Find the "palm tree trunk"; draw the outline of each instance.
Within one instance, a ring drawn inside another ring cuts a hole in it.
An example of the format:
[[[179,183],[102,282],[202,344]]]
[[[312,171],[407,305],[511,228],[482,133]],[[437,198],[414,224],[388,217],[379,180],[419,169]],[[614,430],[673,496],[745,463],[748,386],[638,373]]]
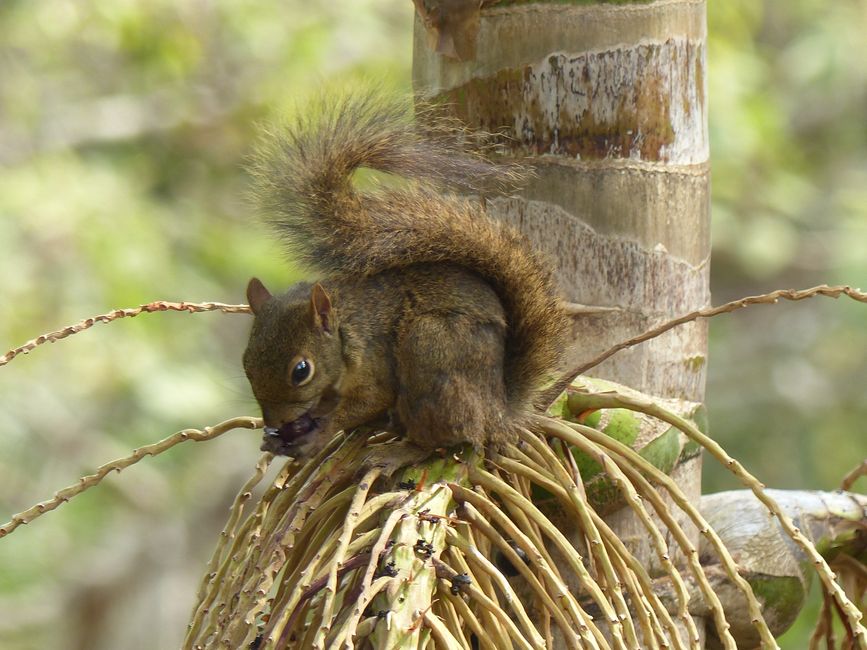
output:
[[[709,159],[705,73],[706,11],[705,0],[528,3],[514,0],[483,8],[478,16],[460,15],[460,20],[444,21],[450,3],[418,0],[413,73],[417,93],[451,101],[457,114],[473,127],[510,136],[501,140],[508,154],[531,158],[539,174],[519,197],[493,200],[490,210],[517,227],[555,261],[564,298],[574,304],[574,345],[569,366],[578,366],[616,343],[678,315],[709,304]],[[697,321],[612,357],[591,372],[657,396],[701,402],[704,394],[707,342],[706,324]],[[651,566],[655,560],[634,517],[624,509],[607,519],[636,555]],[[697,454],[672,471],[681,488],[696,502],[700,494],[701,459]],[[687,527],[697,543],[697,530]]]

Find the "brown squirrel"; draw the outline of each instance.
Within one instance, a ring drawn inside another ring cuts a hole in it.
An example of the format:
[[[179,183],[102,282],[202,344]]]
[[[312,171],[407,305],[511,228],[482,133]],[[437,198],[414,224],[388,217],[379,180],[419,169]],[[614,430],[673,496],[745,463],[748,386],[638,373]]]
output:
[[[457,145],[460,134],[432,117],[432,110],[417,109],[414,121],[409,102],[389,101],[368,93],[322,104],[264,145],[253,170],[262,205],[297,259],[324,275],[317,283],[298,283],[281,295],[273,296],[257,278],[250,279],[246,297],[255,317],[243,365],[266,422],[262,450],[299,457],[316,452],[338,431],[378,421],[427,451],[470,441],[475,447],[512,441],[529,413],[541,385],[559,361],[569,323],[558,296],[552,274],[521,234],[487,216],[480,202],[442,193],[445,188],[472,189],[510,184],[517,174],[515,165],[498,165]],[[362,193],[353,187],[353,173],[363,167],[399,176],[411,183]]]

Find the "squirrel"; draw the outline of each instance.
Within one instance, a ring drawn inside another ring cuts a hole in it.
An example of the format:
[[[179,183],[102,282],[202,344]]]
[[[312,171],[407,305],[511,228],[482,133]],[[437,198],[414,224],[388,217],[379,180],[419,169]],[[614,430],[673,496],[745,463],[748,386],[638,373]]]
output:
[[[470,442],[476,449],[513,442],[533,411],[534,397],[559,362],[570,325],[550,269],[520,233],[487,215],[482,203],[447,191],[508,187],[521,173],[517,165],[497,164],[459,144],[465,133],[421,106],[413,112],[410,102],[383,99],[370,93],[322,101],[307,115],[263,143],[251,170],[260,204],[296,259],[322,276],[317,282],[296,284],[280,295],[273,295],[257,277],[250,280],[246,292],[254,320],[242,363],[264,418],[263,451],[304,458],[321,449],[339,431],[379,422],[425,451]],[[363,167],[403,178],[404,184],[362,192],[354,187],[353,174]]]

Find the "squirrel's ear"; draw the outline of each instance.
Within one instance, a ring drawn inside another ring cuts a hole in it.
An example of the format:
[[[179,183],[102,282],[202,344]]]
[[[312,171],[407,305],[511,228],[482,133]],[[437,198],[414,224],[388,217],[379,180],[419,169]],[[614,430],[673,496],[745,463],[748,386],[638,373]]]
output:
[[[328,333],[333,333],[336,328],[336,320],[330,296],[320,284],[316,283],[313,287],[311,293],[311,305],[314,323]]]
[[[260,280],[254,277],[249,281],[246,292],[247,300],[253,314],[258,314],[263,304],[273,296]]]

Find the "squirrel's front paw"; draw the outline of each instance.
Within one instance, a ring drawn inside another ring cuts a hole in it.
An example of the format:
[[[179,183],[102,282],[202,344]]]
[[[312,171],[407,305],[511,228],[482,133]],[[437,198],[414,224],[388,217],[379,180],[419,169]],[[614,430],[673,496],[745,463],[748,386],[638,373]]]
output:
[[[274,437],[265,435],[262,440],[262,444],[259,446],[261,451],[269,452],[278,456],[286,456],[291,455],[289,445],[278,437]]]
[[[307,436],[300,441],[296,440],[286,440],[278,434],[271,432],[266,432],[263,436],[260,450],[271,453],[278,456],[287,456],[304,461],[317,453],[326,443],[328,438],[322,435]]]

